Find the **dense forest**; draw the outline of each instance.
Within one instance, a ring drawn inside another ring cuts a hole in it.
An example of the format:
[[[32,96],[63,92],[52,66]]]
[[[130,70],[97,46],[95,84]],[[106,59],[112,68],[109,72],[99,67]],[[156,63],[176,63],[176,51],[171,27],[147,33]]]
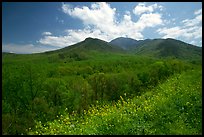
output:
[[[2,53],[2,130],[3,134],[98,134],[96,135],[112,134],[202,134],[202,56],[200,48],[199,54],[193,53],[194,56],[188,56],[192,50],[191,48],[178,51],[176,48],[177,53],[188,53],[183,56],[175,55],[161,56],[170,52],[161,48],[162,55],[154,56],[149,54],[149,50],[144,50],[148,46],[146,44],[144,49],[140,45],[137,52],[128,52],[118,47],[111,46],[110,44],[99,40],[89,38],[82,42],[66,48],[55,51],[35,54],[25,54],[25,55],[6,53]],[[142,50],[145,54],[139,54]],[[170,45],[175,45],[171,42]]]

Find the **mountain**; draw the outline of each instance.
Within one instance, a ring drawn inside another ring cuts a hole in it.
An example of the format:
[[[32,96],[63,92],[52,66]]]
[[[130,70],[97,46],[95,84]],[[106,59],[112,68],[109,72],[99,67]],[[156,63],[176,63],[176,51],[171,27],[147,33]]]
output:
[[[114,47],[109,44],[108,42],[95,38],[86,38],[85,40],[77,44],[73,45],[67,48],[73,48],[71,49],[75,48],[83,50],[92,50],[106,52],[120,52],[124,51],[122,49],[118,47]]]
[[[163,57],[174,57],[180,59],[201,59],[202,57],[202,48],[183,42],[179,40],[168,38],[166,39],[157,39],[149,40],[145,42],[139,44],[135,47],[131,49],[133,50],[130,52],[133,52],[139,55],[145,55],[162,58]]]
[[[91,56],[94,57],[95,54],[91,54],[94,53],[125,53],[134,54],[153,57],[160,58],[167,58],[171,57],[180,59],[185,60],[189,60],[193,61],[195,60],[199,60],[199,62],[202,62],[202,47],[198,47],[181,41],[179,40],[169,38],[165,39],[152,39],[140,40],[136,40],[129,38],[120,37],[115,39],[110,42],[108,42],[95,38],[86,38],[85,40],[70,46],[68,46],[64,48],[52,51],[45,52],[40,54],[41,53],[38,53],[39,55],[44,54],[51,56],[57,56],[63,59],[64,58],[73,58],[76,60],[85,59]],[[2,57],[9,55],[15,55],[17,54],[3,53],[2,52]]]
[[[141,42],[140,40],[138,41],[134,39],[130,38],[120,37],[115,39],[111,40],[113,41],[108,42],[115,47],[119,47],[123,49],[128,50],[132,47],[134,47]]]
[[[54,55],[59,57],[61,59],[65,59],[77,60],[77,61],[81,60],[85,60],[91,57],[94,58],[96,54],[98,55],[102,53],[102,54],[111,53],[126,53],[126,51],[119,47],[115,47],[108,43],[108,42],[95,38],[86,38],[85,40],[70,46],[65,47],[61,49],[47,52],[46,52],[42,54],[46,54],[52,56]]]
[[[183,42],[182,41],[170,38],[164,39],[154,39],[136,40],[129,38],[120,37],[108,42],[114,47],[118,47],[122,48],[127,51],[134,54],[143,55],[160,58],[172,57],[175,58],[187,60],[201,60],[202,54],[202,48]]]
[[[89,38],[91,37],[87,38],[83,41],[70,46],[65,47],[61,49],[47,52],[44,53],[63,52],[81,52],[79,51],[87,52],[91,51],[108,52],[125,52],[122,48],[118,47],[115,47],[108,43],[108,42],[95,38]]]

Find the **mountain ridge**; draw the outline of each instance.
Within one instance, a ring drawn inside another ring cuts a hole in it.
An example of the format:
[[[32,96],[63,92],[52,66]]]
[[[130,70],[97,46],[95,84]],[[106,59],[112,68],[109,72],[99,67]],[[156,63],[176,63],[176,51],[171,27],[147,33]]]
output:
[[[187,60],[201,60],[202,62],[202,47],[200,47],[190,44],[183,42],[183,41],[170,38],[165,39],[159,38],[155,39],[135,40],[131,38],[120,37],[112,40],[113,41],[108,42],[97,38],[93,38],[89,37],[84,40],[80,42],[60,49],[36,54],[63,54],[63,56],[69,56],[74,53],[77,54],[91,54],[90,51],[96,51],[102,53],[118,53],[133,54],[142,55],[159,58],[163,58],[170,57]],[[6,53],[3,53],[2,51],[2,55]],[[118,45],[116,44],[119,43]],[[122,43],[127,43],[125,44]]]
[[[183,41],[171,38],[161,39],[163,38],[158,38],[156,39],[149,39],[141,40],[133,45],[127,44],[125,50],[126,50],[131,53],[141,55],[146,55],[151,57],[162,58],[171,57],[187,60],[185,59],[190,59],[190,60],[195,58],[200,60],[202,56],[202,47],[200,47],[184,42]],[[118,39],[117,38],[113,40],[109,43],[113,43],[111,42],[114,41],[114,46],[120,47],[124,49],[119,43],[118,45],[116,44],[122,41],[120,40],[128,41],[128,40],[132,41],[132,38]]]
[[[131,38],[123,37],[118,37],[118,38],[111,40],[112,41],[108,42],[114,46],[120,47],[126,50],[127,50],[133,46],[141,42],[139,41],[141,40],[136,40]]]

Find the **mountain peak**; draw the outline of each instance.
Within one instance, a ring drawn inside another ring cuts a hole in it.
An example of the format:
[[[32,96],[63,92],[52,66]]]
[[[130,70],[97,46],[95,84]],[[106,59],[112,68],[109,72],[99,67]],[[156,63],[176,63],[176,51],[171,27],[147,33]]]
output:
[[[94,40],[95,40],[95,38],[89,37],[88,36],[85,40],[85,41]]]
[[[100,40],[100,39],[89,37],[88,37],[83,41],[91,41],[96,40]]]
[[[137,40],[132,38],[126,37],[119,37],[117,38],[112,40],[112,41],[115,40],[132,40],[137,41]]]
[[[136,40],[131,38],[123,37],[119,37],[115,39],[114,39],[111,41],[109,43],[115,46],[119,47],[123,49],[128,49],[133,46],[137,45],[137,44],[140,42]]]

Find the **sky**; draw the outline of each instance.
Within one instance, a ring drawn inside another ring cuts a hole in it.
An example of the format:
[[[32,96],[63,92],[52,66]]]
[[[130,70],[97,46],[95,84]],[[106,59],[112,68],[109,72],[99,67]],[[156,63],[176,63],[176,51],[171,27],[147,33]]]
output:
[[[137,40],[161,38],[174,38],[197,46],[202,47],[202,2],[2,2],[2,52],[19,53],[19,54],[36,53],[59,49],[64,47],[69,46],[84,40],[88,37],[97,38],[109,42],[118,37],[123,37],[132,38]]]

